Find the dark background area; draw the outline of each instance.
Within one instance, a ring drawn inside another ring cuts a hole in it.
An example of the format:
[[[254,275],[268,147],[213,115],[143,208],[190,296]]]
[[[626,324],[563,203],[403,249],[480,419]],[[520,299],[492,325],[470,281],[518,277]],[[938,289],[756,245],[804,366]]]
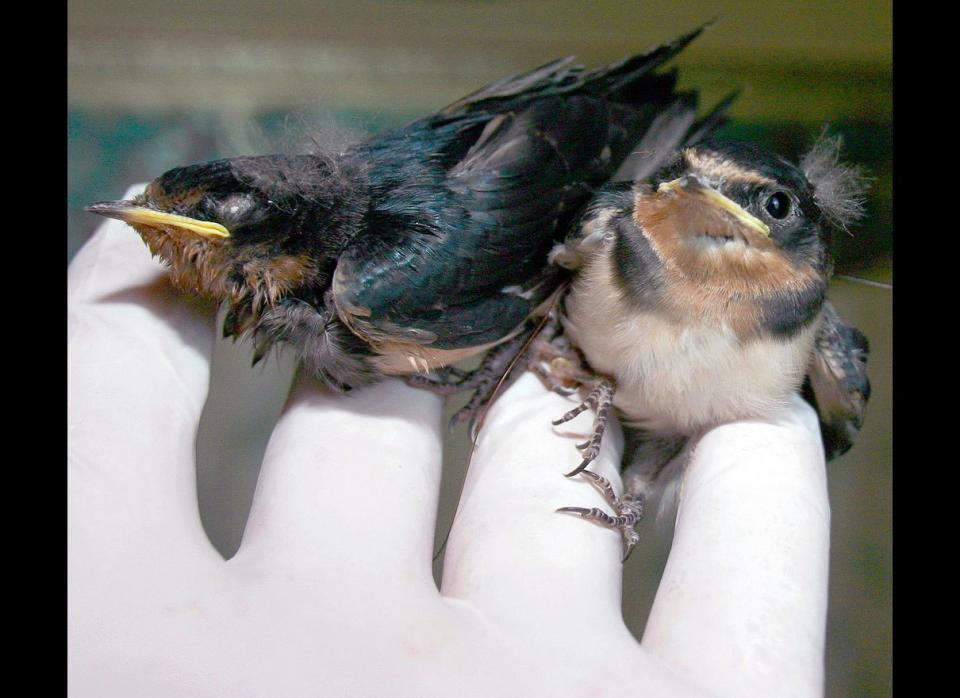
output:
[[[68,5],[68,260],[99,223],[81,207],[96,200],[120,198],[129,185],[149,180],[172,166],[224,156],[295,149],[394,126],[439,108],[493,80],[571,53],[593,66],[674,37],[714,17],[719,21],[678,58],[682,86],[699,88],[705,109],[734,89],[742,90],[721,137],[751,140],[795,159],[826,126],[845,137],[845,159],[863,166],[873,179],[866,222],[834,243],[838,272],[892,283],[892,7],[886,2],[612,2],[459,0],[291,2],[277,4],[253,0],[215,0],[189,5],[111,0],[83,0]],[[861,442],[829,467],[833,529],[827,668],[827,696],[890,696],[892,595],[891,291],[838,279],[830,290],[837,309],[870,337],[873,396]],[[251,372],[249,347],[220,343],[215,353],[214,382],[197,445],[202,517],[214,544],[229,557],[239,544],[262,453],[294,367],[285,355]],[[639,638],[670,545],[670,531],[648,519],[641,530],[643,541],[625,568],[624,616]],[[438,530],[441,539],[452,520],[469,450],[462,430],[449,440]]]

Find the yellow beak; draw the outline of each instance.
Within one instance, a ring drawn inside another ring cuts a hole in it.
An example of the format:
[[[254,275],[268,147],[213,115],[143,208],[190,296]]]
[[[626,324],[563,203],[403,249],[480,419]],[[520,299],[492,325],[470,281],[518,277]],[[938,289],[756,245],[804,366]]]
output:
[[[118,219],[133,224],[137,223],[159,228],[168,227],[189,231],[206,237],[230,238],[230,231],[222,225],[214,222],[195,219],[179,215],[146,208],[136,205],[131,201],[116,201],[114,202],[103,202],[88,206],[86,210],[96,214]]]
[[[723,210],[732,215],[741,223],[766,237],[770,235],[769,227],[763,222],[748,212],[739,205],[722,194],[704,185],[694,176],[687,175],[659,185],[658,192],[670,192],[686,194],[698,197],[706,203]]]

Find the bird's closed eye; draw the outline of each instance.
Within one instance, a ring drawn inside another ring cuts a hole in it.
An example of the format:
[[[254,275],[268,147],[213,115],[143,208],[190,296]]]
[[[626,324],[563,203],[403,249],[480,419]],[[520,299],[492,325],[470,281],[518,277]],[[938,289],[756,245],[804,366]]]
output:
[[[238,194],[227,197],[216,204],[216,212],[221,220],[226,224],[244,222],[248,222],[249,217],[256,212],[256,203],[255,198],[247,194]]]

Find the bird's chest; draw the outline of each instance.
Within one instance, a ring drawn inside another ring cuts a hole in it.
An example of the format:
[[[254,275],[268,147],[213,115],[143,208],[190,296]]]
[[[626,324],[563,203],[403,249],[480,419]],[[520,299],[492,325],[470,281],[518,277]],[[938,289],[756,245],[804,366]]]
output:
[[[725,323],[682,321],[652,311],[640,313],[624,304],[607,280],[590,273],[582,275],[567,298],[565,331],[575,345],[579,347],[594,370],[617,380],[614,403],[627,422],[658,432],[692,434],[713,425],[738,419],[761,417],[785,401],[803,380],[812,350],[813,326],[790,339],[760,338],[743,341]]]

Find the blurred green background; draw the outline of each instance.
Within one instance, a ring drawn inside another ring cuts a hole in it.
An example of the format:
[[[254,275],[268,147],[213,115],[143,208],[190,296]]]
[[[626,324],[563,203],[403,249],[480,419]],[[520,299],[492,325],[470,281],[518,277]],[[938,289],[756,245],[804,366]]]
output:
[[[874,179],[865,224],[835,242],[838,272],[892,283],[892,8],[889,2],[613,2],[460,0],[289,2],[208,0],[203,3],[158,3],[141,0],[75,0],[68,5],[68,260],[99,223],[81,209],[86,203],[120,197],[129,185],[148,180],[173,166],[224,156],[294,149],[312,139],[329,140],[397,125],[440,107],[495,79],[571,53],[592,66],[670,39],[714,17],[719,21],[678,58],[682,86],[699,88],[706,107],[734,89],[742,90],[721,137],[752,140],[793,158],[804,151],[826,123],[845,138],[847,160],[863,165]],[[830,290],[837,309],[870,337],[874,392],[861,441],[848,455],[829,465],[833,528],[826,694],[832,696],[886,696],[891,694],[892,608],[891,290],[838,280]],[[248,347],[219,343],[215,354],[214,383],[198,439],[198,480],[203,520],[215,545],[228,557],[238,547],[263,450],[293,371],[285,356],[251,372]],[[669,548],[671,532],[646,521],[642,543],[625,568],[624,616],[639,637]],[[440,538],[452,520],[468,454],[463,432],[448,442],[439,524]]]

